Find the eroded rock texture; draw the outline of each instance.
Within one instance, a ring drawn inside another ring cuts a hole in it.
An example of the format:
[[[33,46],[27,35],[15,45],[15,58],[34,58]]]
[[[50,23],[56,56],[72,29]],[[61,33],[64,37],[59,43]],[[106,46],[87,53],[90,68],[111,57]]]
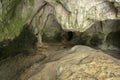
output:
[[[79,42],[79,44],[87,45],[92,46],[98,46],[102,45],[101,48],[104,48],[102,47],[107,48],[120,47],[119,45],[120,41],[119,43],[120,39],[119,37],[120,27],[120,20],[107,20],[105,21],[101,21],[97,22],[89,28],[84,32],[80,33],[76,32],[78,33],[75,33],[77,37],[76,42]]]
[[[88,1],[84,0],[45,0],[48,1],[53,7],[54,5],[55,10],[55,14],[59,23],[61,24],[63,29],[67,30],[78,31],[83,32],[87,29],[92,25],[93,25],[95,21],[102,20],[110,19],[114,19],[118,18],[118,11],[116,6],[115,7],[115,3],[117,5],[118,4],[119,6],[119,0],[118,2],[116,1],[112,1],[112,2],[108,0],[86,0]]]
[[[52,62],[47,62],[41,70],[41,68],[37,68],[35,67],[39,65],[37,64],[36,64],[32,67],[24,72],[26,73],[20,76],[20,80],[118,80],[120,79],[120,75],[119,70],[120,72],[120,66],[118,62],[113,58],[105,54],[101,51],[93,49],[89,47],[83,46],[74,46],[74,47],[67,51],[64,51],[59,54],[56,55],[51,58]],[[28,76],[32,74],[31,73],[36,71],[36,69],[40,70],[32,76]],[[63,56],[60,58],[61,55],[65,55]]]
[[[100,43],[102,43],[106,40],[106,36],[109,35],[107,34],[115,30],[120,30],[115,28],[114,29],[109,28],[111,25],[113,28],[115,24],[117,28],[119,26],[118,23],[120,23],[116,20],[116,22],[114,21],[106,21],[103,20],[111,19],[119,19],[119,6],[120,2],[118,1],[100,0],[86,0],[88,1],[80,0],[46,0],[46,2],[38,0],[38,2],[36,1],[33,13],[33,16],[31,20],[30,18],[31,25],[35,28],[33,29],[37,28],[35,32],[39,33],[38,35],[38,39],[39,39],[41,43],[41,36],[44,32],[45,35],[43,36],[53,37],[54,39],[57,33],[59,35],[60,31],[61,33],[63,28],[63,30],[74,31],[85,32],[88,28],[88,32],[90,32],[89,29],[94,23],[103,28],[99,29],[97,26],[96,29],[99,30],[98,33],[94,33],[94,29],[92,33],[94,34],[95,35],[93,39],[93,42],[95,41],[97,43],[95,40],[94,40],[99,32],[102,34],[106,34],[101,36],[104,36],[103,41],[101,42]],[[54,28],[54,30],[50,31],[52,32],[51,34],[49,33],[49,35],[47,34],[49,31],[44,28],[47,26],[50,26],[48,27],[52,28],[52,26],[56,26]],[[100,23],[96,23],[96,21],[104,21],[102,24]],[[36,6],[37,5],[41,6],[40,7]],[[62,29],[59,28],[62,27]],[[104,26],[103,24],[104,22]],[[51,26],[49,25],[53,25]],[[91,43],[93,44],[95,43]],[[41,3],[42,2],[44,3]],[[57,28],[59,29],[56,29]],[[99,44],[99,41],[98,43]]]
[[[14,57],[11,57],[0,61],[0,79],[3,80],[120,80],[120,63],[119,65],[120,60],[120,56],[113,53],[111,53],[115,55],[119,58],[115,58],[110,56],[104,52],[103,51],[94,49],[86,46],[78,45],[75,46],[71,48],[61,48],[65,46],[51,45],[47,45],[49,46],[45,49],[38,48],[40,49],[35,53],[33,54],[26,52],[24,54],[20,54]]]
[[[22,26],[26,23],[30,24],[32,27],[33,32],[39,36],[38,38],[41,43],[41,35],[43,34],[45,26],[53,25],[57,27],[60,24],[63,29],[65,30],[78,31],[83,32],[87,29],[93,24],[97,21],[100,20],[113,19],[117,19],[120,17],[119,14],[120,13],[119,8],[120,1],[118,0],[86,0],[88,1],[82,0],[21,0],[23,1],[16,0],[16,3],[14,0],[8,1],[10,0],[1,0],[0,2],[1,10],[0,8],[0,13],[2,17],[0,18],[3,22],[1,23],[7,22],[8,24],[7,26],[9,26],[12,28],[7,28],[5,27],[5,30],[2,29],[3,31],[2,35],[4,32],[6,36],[5,37],[1,36],[3,38],[1,39],[13,37],[18,35],[19,33],[16,34],[16,32],[20,32],[18,31],[22,29],[21,28],[20,26]],[[18,28],[18,30],[16,30],[13,28],[16,28],[15,26],[19,27]],[[10,33],[13,33],[10,37],[7,35],[10,35]],[[9,29],[14,29],[12,31],[13,32],[9,32],[11,30]],[[10,18],[14,16],[16,18]],[[7,33],[6,29],[8,29],[8,31]],[[17,23],[19,23],[19,26],[18,25]],[[4,26],[6,26],[6,25],[1,25]],[[11,24],[13,25],[8,25]],[[8,4],[5,4],[6,3]],[[11,5],[13,6],[10,6]],[[55,20],[52,20],[53,19]]]

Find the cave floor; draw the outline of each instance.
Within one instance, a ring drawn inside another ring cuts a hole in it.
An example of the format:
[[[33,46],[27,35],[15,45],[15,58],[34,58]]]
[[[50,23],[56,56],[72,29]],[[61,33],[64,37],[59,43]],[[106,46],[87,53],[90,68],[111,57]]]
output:
[[[44,46],[42,47],[38,46],[38,48],[36,52],[34,53],[19,54],[14,57],[12,57],[5,59],[1,61],[0,62],[0,79],[2,80],[57,80],[59,79],[53,78],[49,78],[51,79],[46,78],[46,79],[44,78],[38,79],[39,74],[40,74],[41,76],[42,72],[42,70],[45,72],[47,72],[42,69],[44,69],[46,65],[50,63],[60,61],[63,57],[63,60],[65,56],[68,56],[68,54],[73,54],[71,50],[72,47],[76,45],[68,43],[66,44],[57,43],[52,44],[54,43],[49,44],[51,43],[44,43]],[[120,69],[120,65],[117,65],[118,64],[120,63],[120,54],[118,52],[112,51],[104,51],[102,55],[108,56],[110,59],[114,60],[118,68],[119,68],[118,72]],[[104,79],[107,80],[120,80],[120,74],[118,78],[118,75],[117,78],[113,79]],[[79,80],[79,79],[66,79],[62,78],[59,80]],[[82,47],[84,48],[80,50],[85,50],[85,52],[90,53],[88,49],[88,52],[86,48]],[[102,52],[101,50],[97,50],[96,49],[95,55],[97,53],[96,52]],[[95,80],[93,79],[85,79],[86,80]],[[51,72],[52,75],[51,76],[55,74],[53,71],[53,73]],[[101,80],[103,79],[94,79],[96,80]],[[70,61],[72,60],[72,56],[70,59],[71,59]],[[44,73],[44,75],[46,75],[48,74]],[[96,56],[96,55],[95,56],[93,55],[95,58]],[[85,80],[83,79],[81,79],[80,80]],[[40,72],[41,72],[41,74],[39,73]],[[38,76],[34,76],[37,75],[38,75]],[[99,57],[98,55],[97,57]],[[88,59],[89,61],[89,58]],[[91,61],[91,58],[90,59]],[[74,59],[73,60],[74,62]],[[54,69],[54,66],[53,67]]]

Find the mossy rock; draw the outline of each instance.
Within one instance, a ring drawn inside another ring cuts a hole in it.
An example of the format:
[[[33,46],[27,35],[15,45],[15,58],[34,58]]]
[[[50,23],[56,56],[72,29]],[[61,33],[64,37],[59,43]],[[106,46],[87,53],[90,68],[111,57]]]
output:
[[[2,58],[6,58],[11,56],[15,56],[17,54],[22,53],[26,53],[24,52],[28,53],[26,52],[30,50],[30,49],[34,49],[35,47],[35,43],[37,42],[37,38],[36,37],[29,28],[29,26],[28,25],[24,25],[24,26],[19,36],[18,36],[12,40],[6,40],[1,42],[1,46],[2,52],[1,50],[0,57],[1,55],[0,60]]]

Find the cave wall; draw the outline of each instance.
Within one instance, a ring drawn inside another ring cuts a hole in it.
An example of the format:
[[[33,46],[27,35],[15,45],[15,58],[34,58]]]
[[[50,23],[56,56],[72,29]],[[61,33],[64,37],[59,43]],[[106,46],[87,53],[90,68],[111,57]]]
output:
[[[20,0],[1,0],[0,3],[1,8],[0,9],[0,17],[1,21],[0,23],[3,28],[0,30],[2,34],[0,36],[1,36],[1,40],[8,38],[12,38],[13,39],[14,37],[19,35],[23,25],[27,23],[30,24],[31,27],[30,27],[33,32],[35,32],[35,34],[39,32],[39,39],[43,32],[42,31],[45,26],[47,26],[46,23],[48,24],[47,21],[50,15],[54,15],[56,19],[57,22],[61,25],[62,29],[66,30],[83,32],[89,28],[91,26],[97,21],[100,20],[102,21],[108,19],[119,19],[120,7],[119,3],[120,4],[119,0],[86,0],[88,1],[82,0]],[[56,25],[57,26],[59,24],[54,23],[54,25]],[[51,19],[54,18],[53,16]],[[41,42],[41,39],[40,40]]]
[[[111,41],[109,41],[107,36],[112,32],[115,32],[120,29],[119,28],[118,23],[120,22],[116,21],[120,18],[120,2],[117,0],[86,0],[88,1],[82,0],[20,0],[1,0],[0,3],[1,8],[0,9],[0,23],[1,27],[0,30],[1,32],[0,37],[0,41],[7,39],[13,39],[20,35],[20,33],[22,30],[24,25],[28,23],[30,31],[37,37],[39,43],[42,43],[42,41],[52,41],[54,42],[58,40],[59,42],[62,35],[68,31],[72,31],[74,32],[78,31],[79,34],[73,33],[75,34],[73,37],[73,43],[74,41],[77,43],[79,42],[81,44],[89,44],[98,45],[94,42],[101,44],[108,40],[109,44]],[[100,42],[94,41],[94,38],[99,39],[99,37],[101,41]],[[75,41],[78,39],[78,42]],[[93,37],[92,39],[91,37],[92,35]],[[88,35],[87,36],[87,37],[84,36]],[[89,42],[92,41],[92,43]],[[80,34],[80,38],[79,36]]]
[[[112,49],[116,48],[114,49],[120,48],[120,20],[106,20],[104,21],[98,21],[89,28],[84,32],[73,32],[74,34],[74,36],[72,40],[74,42],[77,44],[88,45],[88,46],[97,47],[104,49]]]
[[[48,1],[55,9],[55,14],[58,21],[62,26],[63,29],[67,30],[76,31],[83,32],[89,28],[91,26],[97,21],[100,20],[102,21],[108,19],[114,19],[119,18],[119,12],[118,8],[120,4],[118,0],[86,0],[88,1],[84,0],[45,0]]]

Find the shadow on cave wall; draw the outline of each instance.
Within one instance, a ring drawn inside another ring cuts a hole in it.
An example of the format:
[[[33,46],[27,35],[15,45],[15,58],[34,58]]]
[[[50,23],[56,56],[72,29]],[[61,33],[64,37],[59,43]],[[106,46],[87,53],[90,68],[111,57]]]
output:
[[[34,49],[35,45],[36,41],[37,43],[37,38],[35,36],[29,28],[30,27],[26,24],[25,24],[19,36],[18,36],[12,40],[5,40],[1,42],[0,43],[0,59],[6,58],[11,56],[15,56],[17,54],[22,53],[26,54],[31,53],[29,51],[33,49]]]
[[[96,48],[102,45],[107,45],[107,47],[111,46],[111,45],[116,47],[119,48],[120,48],[120,33],[119,35],[120,31],[120,20],[108,20],[104,21],[99,21],[97,22],[84,32],[78,32],[66,31],[59,29],[59,31],[58,32],[54,32],[54,29],[50,31],[48,31],[51,29],[48,29],[47,33],[48,32],[49,32],[48,34],[44,34],[43,37],[43,41],[46,42],[63,42],[65,39],[66,43],[67,41],[72,43],[76,45],[76,44],[85,45],[92,47],[96,47]],[[50,34],[54,36],[47,37],[48,35],[49,34]]]
[[[92,47],[99,47],[100,45],[107,44],[108,48],[110,46],[114,46],[120,49],[120,20],[110,20],[102,22],[101,21],[96,23],[87,30],[88,31],[83,32],[79,32],[65,31],[61,29],[60,25],[55,25],[54,27],[52,24],[50,28],[50,26],[46,27],[45,32],[44,32],[42,37],[44,42],[54,43],[58,42],[59,43],[66,42],[64,41],[71,43],[75,45],[86,45]],[[36,37],[28,27],[30,27],[26,24],[25,24],[19,36],[15,38],[15,39],[11,41],[12,40],[4,40],[4,41],[0,43],[0,59],[6,58],[6,57],[10,56],[14,56],[19,53],[23,53],[27,54],[31,52],[28,51],[32,50],[34,51],[36,41],[37,43],[37,39]],[[106,38],[105,40],[105,36],[107,36]],[[105,43],[103,42],[104,40],[105,42]]]
[[[108,34],[106,41],[109,46],[112,45],[117,47],[120,48],[120,31],[115,31],[117,32],[112,32]]]

